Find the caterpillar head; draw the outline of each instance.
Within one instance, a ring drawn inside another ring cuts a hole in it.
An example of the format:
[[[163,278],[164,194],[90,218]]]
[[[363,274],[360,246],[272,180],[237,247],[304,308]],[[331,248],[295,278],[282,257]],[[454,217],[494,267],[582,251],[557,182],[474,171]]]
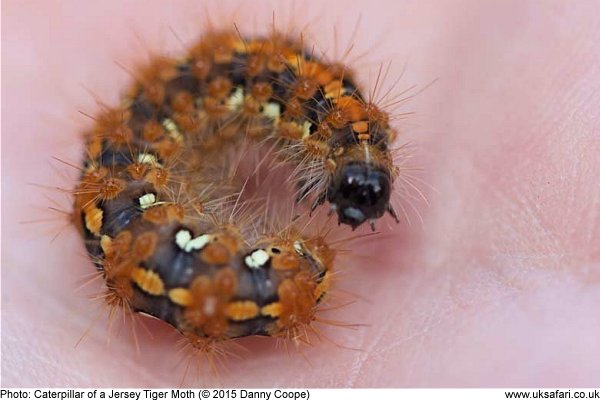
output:
[[[389,204],[392,187],[392,183],[389,172],[385,169],[364,161],[356,161],[345,164],[332,177],[327,193],[327,200],[332,204],[332,210],[336,210],[338,217],[338,222],[349,225],[354,229],[369,219],[373,231],[374,229],[374,221],[382,216],[386,211],[395,216]]]

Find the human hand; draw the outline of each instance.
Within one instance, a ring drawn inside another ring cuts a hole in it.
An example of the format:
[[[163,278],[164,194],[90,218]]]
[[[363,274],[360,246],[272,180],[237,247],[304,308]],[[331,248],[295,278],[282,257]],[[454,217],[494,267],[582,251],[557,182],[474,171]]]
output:
[[[359,300],[331,313],[331,319],[368,325],[355,330],[332,326],[323,328],[324,334],[340,345],[360,349],[348,351],[324,340],[289,356],[267,339],[250,338],[239,341],[249,350],[231,358],[217,377],[207,373],[188,385],[264,387],[598,386],[600,373],[600,246],[600,96],[600,28],[596,2],[481,1],[446,2],[329,2],[321,17],[312,25],[329,44],[333,19],[348,33],[361,13],[362,18],[355,41],[358,48],[372,47],[375,32],[387,32],[381,43],[359,62],[378,66],[373,60],[394,60],[387,83],[399,75],[407,59],[406,72],[396,90],[416,84],[423,86],[437,77],[437,82],[399,110],[416,114],[396,123],[404,139],[416,143],[415,163],[424,168],[423,178],[434,190],[423,184],[430,206],[415,202],[423,223],[409,210],[412,222],[386,228],[384,234],[352,243],[353,256],[343,258],[335,268],[346,271],[340,285]],[[173,37],[166,39],[167,26],[186,38],[202,33],[202,19],[197,23],[189,15],[201,15],[204,7],[195,0],[186,4],[142,1],[82,3],[74,1],[7,2],[3,2],[3,180],[2,329],[2,377],[4,386],[113,386],[178,387],[183,374],[182,355],[176,353],[174,329],[153,320],[145,323],[153,338],[138,330],[141,351],[137,352],[127,328],[113,333],[109,347],[106,343],[106,324],[85,306],[84,291],[75,292],[83,276],[93,270],[76,232],[69,226],[51,243],[60,223],[18,225],[39,215],[31,206],[48,204],[41,188],[25,184],[31,182],[69,187],[78,176],[75,170],[48,167],[52,156],[78,164],[82,148],[77,134],[90,122],[76,113],[97,109],[86,88],[107,103],[115,103],[129,76],[113,63],[128,65],[132,52],[144,53],[144,43],[154,48],[179,46]],[[227,3],[220,13],[238,9],[239,19],[260,13],[270,23],[269,5]],[[91,328],[79,346],[73,346],[91,324]],[[307,1],[306,8],[322,7]]]

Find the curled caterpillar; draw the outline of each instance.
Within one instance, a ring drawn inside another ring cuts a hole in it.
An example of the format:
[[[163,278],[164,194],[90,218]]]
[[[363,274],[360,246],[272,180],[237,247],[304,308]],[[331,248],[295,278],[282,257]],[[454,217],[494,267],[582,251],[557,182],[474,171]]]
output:
[[[297,201],[312,198],[311,212],[327,200],[340,222],[354,228],[369,220],[374,230],[374,221],[388,211],[397,219],[389,203],[395,172],[389,147],[395,136],[387,115],[363,97],[345,66],[325,62],[304,50],[302,43],[276,33],[267,37],[246,39],[232,31],[207,34],[180,59],[158,58],[134,74],[135,82],[126,93],[120,107],[103,111],[87,136],[84,172],[74,192],[75,213],[89,252],[105,279],[108,304],[149,314],[171,324],[195,344],[206,339],[221,340],[252,335],[262,335],[295,338],[301,328],[310,324],[320,301],[329,289],[335,252],[320,235],[312,237],[292,228],[258,235],[246,232],[230,220],[220,218],[223,199],[232,194],[222,173],[231,161],[228,151],[242,147],[242,143],[274,143],[277,160],[293,166]]]

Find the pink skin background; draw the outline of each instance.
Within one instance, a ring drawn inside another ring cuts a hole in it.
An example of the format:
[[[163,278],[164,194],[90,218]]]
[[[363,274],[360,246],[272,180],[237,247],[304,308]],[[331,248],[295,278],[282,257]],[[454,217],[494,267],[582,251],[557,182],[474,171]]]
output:
[[[54,202],[67,210],[69,197],[28,183],[71,188],[78,172],[52,159],[52,155],[78,165],[83,147],[79,133],[92,122],[77,110],[93,114],[99,109],[90,93],[111,105],[131,76],[114,62],[130,68],[152,51],[181,52],[183,43],[189,43],[206,28],[206,9],[217,21],[238,21],[241,30],[268,29],[274,7],[276,20],[284,29],[290,20],[301,29],[308,22],[308,37],[333,53],[335,35],[343,46],[353,41],[355,56],[368,49],[367,55],[355,61],[358,76],[365,84],[382,62],[393,61],[384,86],[389,87],[406,67],[395,93],[416,84],[420,89],[438,80],[397,111],[415,113],[394,123],[402,133],[398,143],[410,141],[416,149],[413,164],[423,169],[421,187],[430,203],[412,201],[424,221],[411,211],[411,224],[380,221],[384,234],[351,243],[353,255],[341,258],[335,267],[343,272],[338,285],[356,301],[326,315],[332,319],[365,325],[355,330],[330,326],[321,329],[337,346],[325,340],[297,352],[277,349],[269,338],[250,338],[239,341],[246,348],[215,376],[208,372],[186,384],[206,386],[297,387],[600,386],[600,4],[596,1],[347,1],[280,3],[249,2],[75,1],[2,1],[2,386],[179,386],[183,373],[182,356],[176,353],[177,333],[155,320],[145,323],[153,339],[138,328],[139,353],[127,328],[115,328],[108,346],[105,319],[93,323],[100,307],[86,298],[100,290],[99,281],[77,291],[92,269],[77,233],[46,207]],[[53,222],[26,224],[22,221],[54,218]],[[92,326],[78,347],[75,342]],[[360,15],[356,39],[351,37]]]

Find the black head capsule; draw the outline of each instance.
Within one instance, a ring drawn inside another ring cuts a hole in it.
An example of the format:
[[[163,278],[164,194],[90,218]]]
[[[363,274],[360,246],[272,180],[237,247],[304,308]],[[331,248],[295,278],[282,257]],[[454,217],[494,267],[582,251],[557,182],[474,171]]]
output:
[[[389,173],[385,170],[363,161],[347,163],[332,177],[327,193],[327,199],[338,214],[338,222],[349,225],[354,229],[368,220],[374,225],[373,221],[382,216],[385,212],[390,210],[389,202],[391,193],[391,181]]]

